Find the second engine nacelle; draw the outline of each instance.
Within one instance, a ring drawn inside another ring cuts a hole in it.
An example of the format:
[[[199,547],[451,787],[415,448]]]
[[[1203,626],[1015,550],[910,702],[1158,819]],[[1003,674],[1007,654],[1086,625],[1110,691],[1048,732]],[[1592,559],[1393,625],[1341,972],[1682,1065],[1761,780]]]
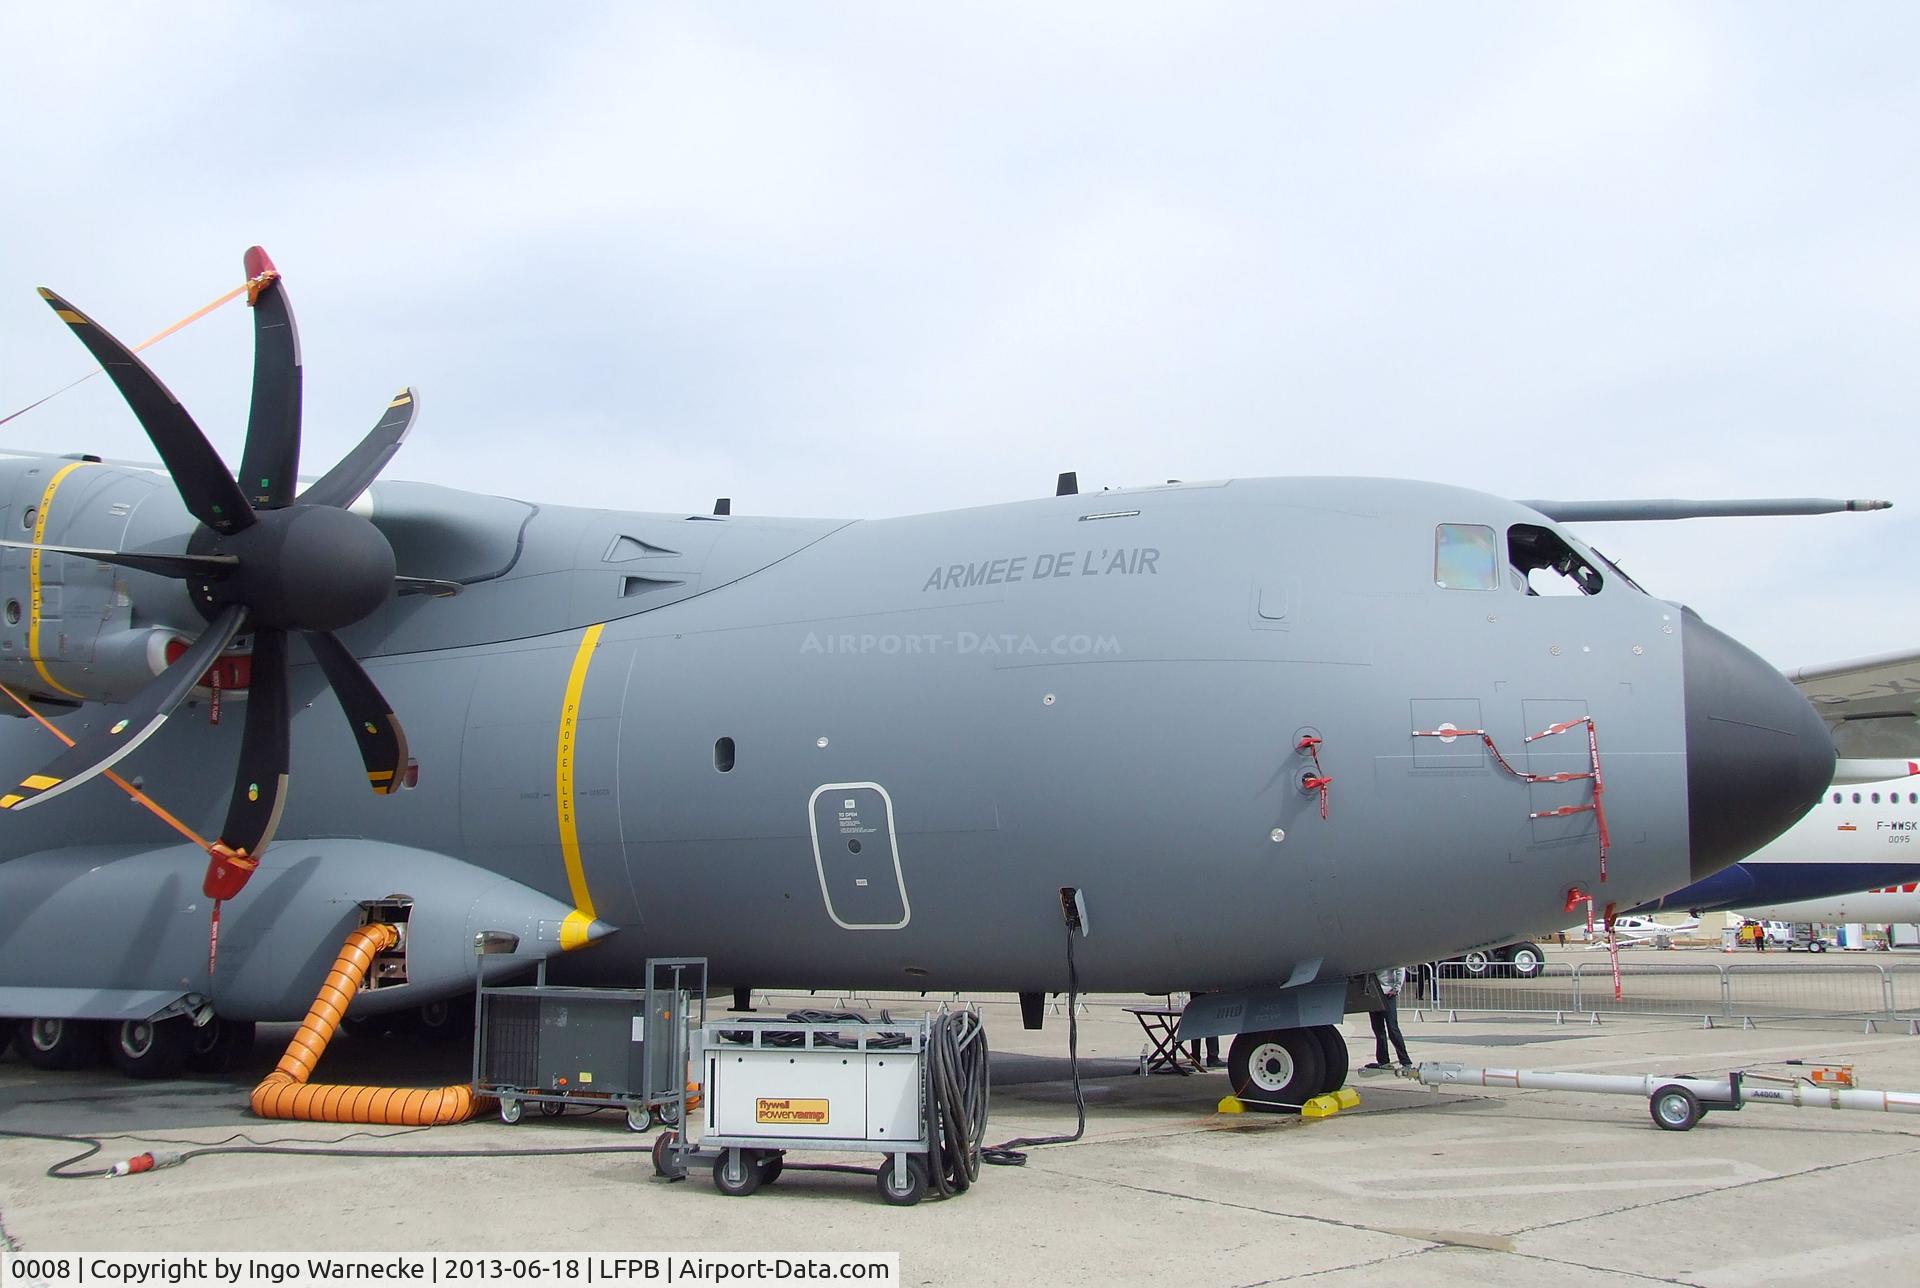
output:
[[[56,701],[122,701],[132,696],[160,672],[204,624],[181,582],[64,553],[0,547],[0,680],[19,694]],[[165,474],[83,458],[25,457],[0,461],[0,529],[9,541],[100,549],[175,553],[183,551],[195,525]]]

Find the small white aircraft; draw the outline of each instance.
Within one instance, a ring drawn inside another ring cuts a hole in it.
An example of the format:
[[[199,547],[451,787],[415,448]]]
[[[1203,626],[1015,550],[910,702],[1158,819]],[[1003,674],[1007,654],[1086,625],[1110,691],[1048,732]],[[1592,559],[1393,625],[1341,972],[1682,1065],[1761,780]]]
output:
[[[1691,917],[1679,922],[1662,922],[1649,915],[1618,915],[1614,922],[1615,942],[1622,947],[1650,945],[1662,949],[1672,948],[1675,940],[1692,935],[1699,928],[1699,917]],[[1589,948],[1605,947],[1606,939],[1603,924],[1596,918],[1590,935],[1585,924],[1571,929],[1569,935],[1587,939]]]

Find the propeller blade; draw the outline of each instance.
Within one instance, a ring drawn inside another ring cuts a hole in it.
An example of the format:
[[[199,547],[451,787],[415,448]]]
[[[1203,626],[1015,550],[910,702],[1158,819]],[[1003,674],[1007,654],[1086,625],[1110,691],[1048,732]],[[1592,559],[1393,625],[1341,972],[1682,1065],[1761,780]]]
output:
[[[226,536],[251,526],[254,520],[247,501],[218,455],[187,412],[146,365],[114,337],[54,292],[42,287],[39,292],[108,373],[155,446],[191,514],[204,525]]]
[[[287,294],[276,269],[264,250],[255,245],[246,252],[245,265],[251,287],[248,298],[254,315],[255,357],[250,417],[239,477],[241,489],[253,508],[281,508],[291,503],[296,487],[301,435],[302,375],[298,337]]]
[[[265,628],[255,630],[244,734],[233,795],[219,842],[235,855],[257,857],[270,841],[280,820],[290,768],[290,724],[285,631]]]
[[[238,557],[229,555],[151,554],[15,541],[0,541],[0,548],[48,552],[112,564],[182,580],[218,578],[226,575],[239,565]]]
[[[63,752],[38,773],[26,777],[12,792],[0,797],[0,809],[24,809],[57,797],[107,770],[155,733],[240,631],[247,610],[234,604],[215,617],[197,641],[175,662],[126,703],[119,718],[94,730]],[[115,714],[108,708],[102,718]]]
[[[373,481],[399,448],[409,430],[418,405],[417,392],[409,386],[394,397],[380,421],[357,446],[299,497],[302,503],[345,508],[352,505]]]
[[[408,758],[405,732],[382,694],[343,643],[331,632],[309,631],[304,634],[349,720],[374,792],[388,795],[397,789]]]

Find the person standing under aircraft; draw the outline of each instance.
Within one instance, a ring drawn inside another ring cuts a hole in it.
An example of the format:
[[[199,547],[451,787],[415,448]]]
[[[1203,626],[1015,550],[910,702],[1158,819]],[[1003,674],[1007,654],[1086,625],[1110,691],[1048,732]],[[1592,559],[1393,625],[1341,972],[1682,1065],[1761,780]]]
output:
[[[1216,1069],[1222,1067],[1220,1056],[1220,1043],[1217,1035],[1204,1039],[1206,1061],[1202,1063],[1202,1039],[1195,1039],[1189,1043],[1189,1057],[1194,1066],[1201,1069]],[[1190,1001],[1197,1001],[1206,994],[1194,991],[1190,996]]]
[[[1397,999],[1405,984],[1407,973],[1404,967],[1397,966],[1377,972],[1383,1004],[1382,1009],[1369,1013],[1376,1045],[1376,1059],[1364,1067],[1370,1070],[1384,1070],[1390,1068],[1388,1043],[1390,1038],[1402,1068],[1409,1068],[1413,1065],[1397,1017]]]

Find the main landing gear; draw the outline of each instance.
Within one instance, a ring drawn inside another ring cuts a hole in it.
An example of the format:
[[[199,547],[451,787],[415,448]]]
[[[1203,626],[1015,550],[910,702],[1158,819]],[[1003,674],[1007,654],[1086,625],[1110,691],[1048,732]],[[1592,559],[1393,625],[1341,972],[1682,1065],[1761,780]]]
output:
[[[1229,1052],[1228,1071],[1233,1094],[1250,1108],[1270,1112],[1296,1111],[1309,1099],[1336,1091],[1346,1083],[1350,1062],[1344,1036],[1335,1024],[1300,1028],[1250,1032],[1235,1036]]]
[[[178,1015],[159,1019],[112,1021],[36,1018],[19,1021],[14,1037],[15,1048],[29,1065],[42,1070],[73,1070],[89,1067],[104,1059],[126,1076],[138,1079],[169,1078],[189,1069],[199,1073],[231,1073],[246,1063],[254,1047],[254,1023],[226,1020],[215,1015],[196,1028],[188,1017]]]
[[[98,1022],[53,1018],[19,1020],[15,1038],[16,1049],[29,1065],[42,1070],[64,1070],[80,1068],[94,1062],[101,1053],[101,1026]]]

